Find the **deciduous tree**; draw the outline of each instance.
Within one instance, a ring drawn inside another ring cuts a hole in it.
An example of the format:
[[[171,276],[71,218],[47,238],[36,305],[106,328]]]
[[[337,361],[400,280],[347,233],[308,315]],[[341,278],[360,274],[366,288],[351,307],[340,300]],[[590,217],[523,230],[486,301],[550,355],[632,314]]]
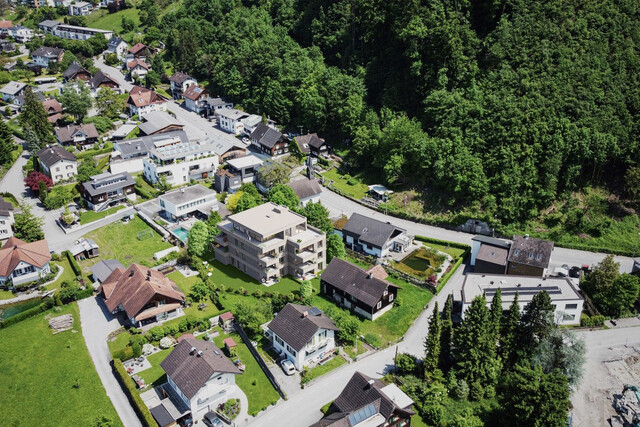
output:
[[[201,256],[206,251],[209,240],[209,232],[208,228],[204,222],[200,221],[196,221],[193,225],[188,234],[188,250],[191,255]]]
[[[44,223],[43,218],[34,216],[31,212],[31,206],[27,204],[21,204],[21,212],[14,215],[15,220],[13,228],[15,237],[16,237],[27,242],[31,242],[44,239],[44,234],[41,227]]]

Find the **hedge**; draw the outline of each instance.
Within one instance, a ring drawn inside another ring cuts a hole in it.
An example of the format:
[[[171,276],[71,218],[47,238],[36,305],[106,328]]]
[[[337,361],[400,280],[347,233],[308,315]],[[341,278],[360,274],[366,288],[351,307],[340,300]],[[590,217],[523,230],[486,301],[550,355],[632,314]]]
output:
[[[598,316],[584,317],[581,318],[580,325],[584,327],[600,327],[604,326],[605,318],[605,316],[599,315]]]
[[[77,277],[81,277],[82,275],[82,271],[76,260],[68,250],[67,250],[65,251],[64,251],[67,258],[68,259],[72,269]]]
[[[143,425],[150,427],[156,427],[157,423],[150,412],[149,409],[143,401],[138,392],[135,384],[133,380],[127,372],[121,360],[119,359],[113,359],[113,366],[118,380],[125,391],[135,411],[141,420]]]
[[[416,235],[413,239],[428,243],[440,244],[440,245],[453,247],[467,251],[471,251],[471,247],[469,245],[461,243],[449,241],[437,239],[424,236]],[[464,257],[467,255],[466,253],[462,256]]]
[[[451,277],[460,266],[464,260],[465,256],[461,256],[463,257],[459,257],[450,270],[442,276],[437,286],[437,292],[439,292],[445,285]]]
[[[24,311],[16,315],[4,320],[0,320],[0,328],[5,328],[14,324],[41,313],[53,307],[54,303],[53,299],[49,298],[39,305],[30,309]]]
[[[105,143],[105,144],[104,148],[100,149],[93,149],[84,151],[80,153],[75,154],[77,159],[79,160],[98,155],[103,154],[109,153],[113,151],[113,143],[109,142]]]

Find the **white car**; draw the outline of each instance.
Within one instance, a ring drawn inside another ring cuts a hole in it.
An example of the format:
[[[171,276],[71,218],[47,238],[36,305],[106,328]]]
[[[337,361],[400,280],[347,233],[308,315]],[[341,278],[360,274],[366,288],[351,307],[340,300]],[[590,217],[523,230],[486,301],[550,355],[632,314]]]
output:
[[[281,362],[281,366],[286,375],[293,375],[296,371],[294,364],[289,360],[285,359]]]

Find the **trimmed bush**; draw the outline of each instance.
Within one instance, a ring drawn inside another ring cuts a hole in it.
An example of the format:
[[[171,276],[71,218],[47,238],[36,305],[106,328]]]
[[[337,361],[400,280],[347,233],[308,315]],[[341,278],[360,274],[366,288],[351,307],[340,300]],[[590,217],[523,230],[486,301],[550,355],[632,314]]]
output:
[[[142,422],[147,427],[156,427],[157,423],[151,414],[149,409],[143,401],[138,392],[135,384],[132,378],[128,374],[121,360],[117,358],[113,360],[113,366],[118,380],[124,388],[129,400]]]
[[[604,324],[605,320],[606,320],[604,316],[600,315],[597,316],[585,317],[580,318],[582,319],[580,323],[582,327],[602,327]]]
[[[468,245],[461,243],[437,239],[424,236],[416,235],[413,239],[427,243],[431,243],[458,248],[470,251],[471,247]]]
[[[67,258],[75,275],[81,277],[82,275],[82,271],[80,267],[75,259],[70,252],[70,251],[66,250],[65,252],[64,250],[65,255]]]

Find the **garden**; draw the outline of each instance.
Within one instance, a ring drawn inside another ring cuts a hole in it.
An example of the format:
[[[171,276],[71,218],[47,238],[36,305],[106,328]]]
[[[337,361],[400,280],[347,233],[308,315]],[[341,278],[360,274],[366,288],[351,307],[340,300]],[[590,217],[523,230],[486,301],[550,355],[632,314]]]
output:
[[[422,247],[413,251],[403,259],[401,261],[393,263],[393,267],[402,272],[418,278],[426,280],[428,278],[432,275],[435,275],[441,271],[441,266],[446,259],[446,255],[440,254],[436,249]]]

